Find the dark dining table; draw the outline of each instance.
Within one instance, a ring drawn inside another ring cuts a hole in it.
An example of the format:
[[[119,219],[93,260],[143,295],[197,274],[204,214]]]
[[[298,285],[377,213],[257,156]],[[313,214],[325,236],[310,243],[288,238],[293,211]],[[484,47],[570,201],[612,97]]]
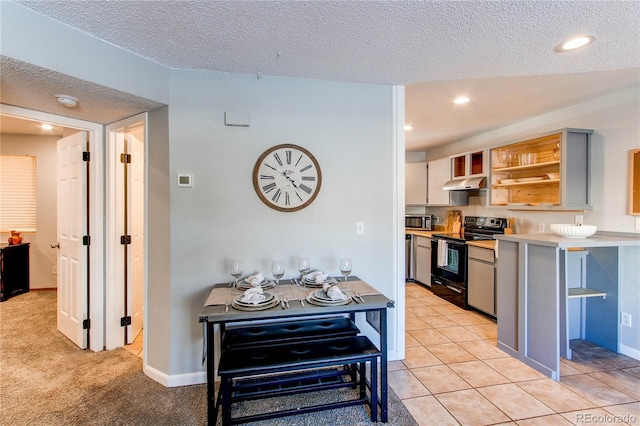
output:
[[[318,288],[308,288],[298,284],[291,280],[282,280],[276,289],[265,290],[277,295],[282,299],[286,297],[289,303],[284,305],[279,303],[275,306],[265,310],[237,310],[231,302],[240,294],[230,287],[229,283],[214,284],[199,317],[199,321],[203,326],[204,342],[203,346],[202,363],[206,362],[207,374],[207,396],[208,424],[215,425],[217,411],[215,383],[217,374],[215,368],[215,351],[216,344],[221,346],[221,339],[226,328],[238,323],[251,322],[266,320],[287,320],[327,316],[348,316],[355,321],[358,314],[378,333],[378,348],[381,352],[379,398],[378,396],[381,422],[388,422],[387,343],[387,308],[394,308],[394,302],[358,277],[351,276],[346,283],[340,281],[340,286],[348,289],[353,296],[357,294],[362,298],[352,297],[349,303],[337,306],[320,306],[310,303],[307,296]],[[217,324],[220,328],[217,338],[214,331]]]

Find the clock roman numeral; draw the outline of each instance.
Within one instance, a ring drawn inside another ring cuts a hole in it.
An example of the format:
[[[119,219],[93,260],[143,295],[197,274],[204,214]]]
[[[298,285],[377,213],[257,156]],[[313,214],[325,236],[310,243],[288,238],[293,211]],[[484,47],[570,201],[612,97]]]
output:
[[[272,202],[273,201],[277,203],[278,202],[282,192],[281,189],[278,189],[272,198]]]
[[[276,186],[276,184],[275,183],[271,183],[269,184],[262,187],[262,188],[264,192],[268,193],[273,190]]]
[[[291,163],[292,156],[292,152],[291,150],[287,150],[286,153],[286,162],[289,166]]]
[[[311,164],[305,167],[300,170],[301,173],[311,168],[312,166]]]
[[[312,191],[312,189],[303,184],[300,184],[299,187],[301,189],[307,193],[308,194],[310,194]]]
[[[315,181],[316,179],[316,177],[314,176],[303,176],[301,179],[304,181]]]
[[[295,164],[296,168],[298,164],[301,160],[303,156],[302,153],[296,162]]]
[[[290,197],[288,192],[285,192],[285,205],[290,205]]]
[[[274,153],[274,155],[273,155],[276,160],[281,167],[283,164],[282,160],[281,160],[279,155],[278,153]]]
[[[272,175],[260,175],[260,179],[266,179],[273,180],[274,178],[274,176]]]

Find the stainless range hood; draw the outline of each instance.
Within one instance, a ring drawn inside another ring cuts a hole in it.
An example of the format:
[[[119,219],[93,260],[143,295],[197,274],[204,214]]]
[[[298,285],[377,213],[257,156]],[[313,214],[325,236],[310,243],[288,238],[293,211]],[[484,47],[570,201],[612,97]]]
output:
[[[457,179],[451,180],[445,183],[442,190],[449,190],[453,191],[460,190],[471,190],[482,189],[486,187],[485,182],[485,176],[475,177]]]

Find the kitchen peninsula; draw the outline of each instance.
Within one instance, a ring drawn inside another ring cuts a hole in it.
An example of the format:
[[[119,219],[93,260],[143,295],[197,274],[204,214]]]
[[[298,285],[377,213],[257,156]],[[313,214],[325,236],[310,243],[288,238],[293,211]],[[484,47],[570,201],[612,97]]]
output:
[[[497,275],[498,347],[544,374],[556,380],[560,380],[560,357],[571,358],[569,343],[569,299],[580,298],[582,305],[580,319],[584,339],[616,352],[623,348],[634,357],[640,352],[640,338],[630,322],[621,326],[619,319],[624,312],[639,319],[640,291],[640,236],[632,234],[599,232],[591,237],[582,239],[565,238],[548,234],[511,234],[497,235],[500,254],[497,260]],[[576,257],[580,265],[577,269],[571,266]]]

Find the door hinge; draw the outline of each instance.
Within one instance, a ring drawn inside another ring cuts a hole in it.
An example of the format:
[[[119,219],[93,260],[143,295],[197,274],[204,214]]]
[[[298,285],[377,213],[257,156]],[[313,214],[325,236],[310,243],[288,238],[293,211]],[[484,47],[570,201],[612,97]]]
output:
[[[121,245],[126,245],[131,244],[131,236],[129,235],[124,235],[122,236],[121,237]]]
[[[82,325],[83,323],[83,329],[90,329],[90,324],[91,326],[90,319],[84,319]]]
[[[131,158],[131,154],[122,153],[121,155],[120,153],[120,159],[121,163],[129,164],[132,160]]]
[[[125,316],[121,318],[121,325],[122,327],[126,326],[131,325],[131,316]]]
[[[87,162],[90,161],[90,152],[86,151],[84,151],[83,154],[83,161]]]
[[[90,245],[90,236],[83,236],[83,245],[87,246]]]

